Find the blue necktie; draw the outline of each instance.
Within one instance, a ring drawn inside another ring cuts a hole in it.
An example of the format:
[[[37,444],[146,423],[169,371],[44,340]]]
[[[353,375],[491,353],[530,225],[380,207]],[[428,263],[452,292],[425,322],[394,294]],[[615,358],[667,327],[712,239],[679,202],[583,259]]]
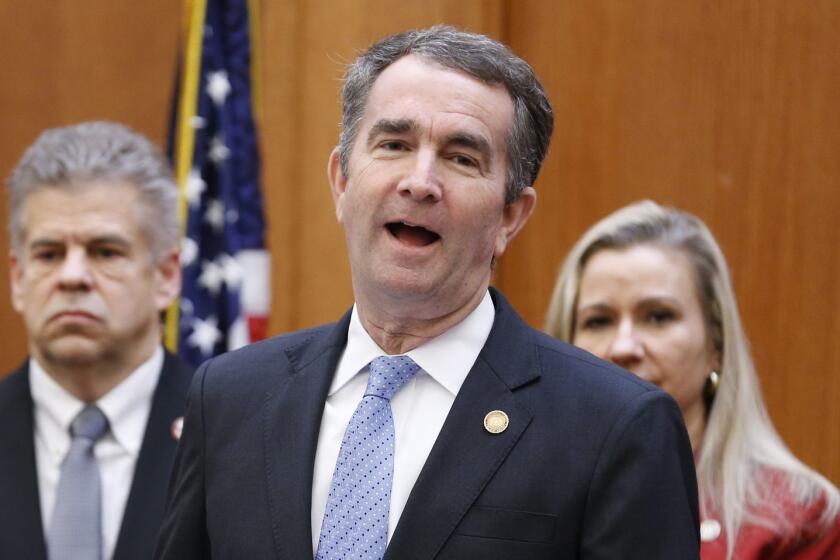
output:
[[[108,431],[108,422],[101,410],[94,405],[87,405],[73,421],[70,429],[72,440],[70,449],[62,464],[59,482],[49,532],[48,543],[50,560],[97,560],[102,557],[101,530],[101,487],[99,469],[93,451],[94,444]]]
[[[381,356],[371,361],[367,388],[349,423],[343,438],[328,498],[316,556],[316,560],[378,560],[383,557],[387,543],[388,525],[394,458],[394,428],[390,399],[419,369],[418,365],[408,356]]]

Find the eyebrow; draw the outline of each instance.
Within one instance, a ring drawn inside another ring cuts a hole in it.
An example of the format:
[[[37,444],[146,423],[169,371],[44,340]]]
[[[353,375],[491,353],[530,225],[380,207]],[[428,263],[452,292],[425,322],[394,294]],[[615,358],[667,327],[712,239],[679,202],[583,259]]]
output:
[[[653,296],[644,298],[636,303],[636,307],[645,307],[653,305],[666,304],[677,306],[681,306],[679,300],[671,296],[661,295],[663,296]],[[612,308],[610,304],[599,300],[598,302],[590,303],[580,307],[576,310],[580,312],[593,310],[598,311],[610,311]]]
[[[380,119],[371,128],[367,137],[367,143],[369,147],[373,144],[378,136],[382,134],[395,134],[418,133],[420,126],[412,119]],[[492,151],[489,143],[484,137],[466,132],[460,131],[450,134],[444,138],[444,145],[465,147],[476,151],[488,162],[492,160]]]
[[[367,143],[369,147],[372,145],[377,137],[382,134],[404,134],[418,131],[419,127],[415,121],[410,119],[379,119],[371,128],[367,137]]]
[[[591,311],[608,311],[612,308],[606,303],[602,302],[595,302],[578,307],[575,311],[578,315],[582,312]]]
[[[112,244],[127,247],[131,245],[131,242],[123,236],[115,234],[106,234],[92,237],[84,241],[84,245]],[[61,239],[48,237],[38,238],[31,241],[28,245],[29,249],[36,249],[40,247],[49,247],[59,245],[64,245],[65,241]]]

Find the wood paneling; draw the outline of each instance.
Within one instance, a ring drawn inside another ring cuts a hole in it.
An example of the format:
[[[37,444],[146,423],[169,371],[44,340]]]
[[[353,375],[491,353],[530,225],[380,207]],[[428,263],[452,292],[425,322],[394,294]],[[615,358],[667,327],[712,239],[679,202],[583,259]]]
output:
[[[499,264],[496,281],[532,325],[541,326],[559,262],[576,238],[596,219],[629,202],[646,197],[687,209],[707,221],[726,251],[772,416],[783,436],[799,456],[840,483],[840,277],[840,157],[840,115],[835,108],[840,95],[840,4],[833,2],[673,2],[668,0],[560,2],[545,0],[488,0],[423,2],[263,0],[261,34],[264,183],[273,265],[272,334],[333,320],[353,302],[343,238],[335,219],[326,179],[326,159],[337,138],[340,115],[338,88],[344,65],[373,40],[393,31],[445,22],[503,39],[535,66],[555,105],[557,126],[550,154],[537,186],[539,202],[535,216]],[[6,76],[0,84],[0,171],[4,176],[41,129],[96,117],[124,121],[160,143],[164,142],[180,20],[180,3],[169,0],[134,2],[35,0],[28,2],[0,2],[0,56]],[[6,265],[0,271],[0,372],[7,371],[25,355],[25,336],[9,305]]]
[[[58,0],[37,0],[22,2],[3,0],[0,4],[0,61],[4,75],[0,83],[0,119],[3,129],[0,139],[0,175],[5,179],[25,149],[43,129],[87,120],[104,119],[120,121],[146,134],[160,145],[165,142],[169,106],[177,56],[180,4],[171,0],[145,0],[141,2],[126,2]],[[21,322],[10,306],[7,261],[4,257],[0,266],[0,376],[20,363],[26,354],[26,339]],[[4,191],[0,204],[4,226],[0,235],[0,245],[5,256],[8,243],[6,220],[8,198]]]
[[[835,108],[840,95],[840,35],[840,4],[829,2],[704,3],[649,0],[642,2],[518,2],[510,14],[508,38],[510,45],[534,65],[555,103],[557,127],[549,159],[538,183],[539,201],[534,218],[500,265],[497,282],[532,325],[541,325],[560,261],[581,233],[596,220],[628,202],[647,197],[694,212],[708,223],[726,252],[771,415],[787,444],[806,462],[840,483],[840,279],[840,115]]]

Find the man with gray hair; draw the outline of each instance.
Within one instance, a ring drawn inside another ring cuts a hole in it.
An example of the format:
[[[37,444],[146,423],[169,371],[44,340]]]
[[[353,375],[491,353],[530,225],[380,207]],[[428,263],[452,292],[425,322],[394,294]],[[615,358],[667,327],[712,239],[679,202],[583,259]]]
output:
[[[29,359],[0,385],[0,558],[65,559],[150,559],[164,509],[167,483],[177,444],[172,431],[184,409],[192,370],[162,349],[160,313],[177,297],[180,287],[178,192],[166,161],[148,139],[118,124],[96,122],[45,131],[26,152],[9,179],[12,305],[22,315],[29,340]]]
[[[547,150],[554,122],[550,104],[531,67],[495,40],[442,26],[390,36],[373,45],[348,68],[343,87],[343,130],[327,166],[338,221],[344,226],[356,303],[338,323],[272,339],[210,360],[196,373],[157,556],[174,560],[207,558],[356,559],[685,559],[699,557],[697,492],[690,446],[678,407],[666,394],[629,373],[529,328],[499,292],[489,287],[493,265],[530,216],[537,198],[533,185]]]

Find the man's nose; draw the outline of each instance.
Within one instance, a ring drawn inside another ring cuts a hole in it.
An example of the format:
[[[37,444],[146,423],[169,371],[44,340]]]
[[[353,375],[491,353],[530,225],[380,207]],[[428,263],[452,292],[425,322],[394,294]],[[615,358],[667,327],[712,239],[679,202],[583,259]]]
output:
[[[634,326],[631,321],[627,320],[620,323],[614,339],[610,345],[607,358],[614,363],[628,370],[643,359],[645,351],[643,342],[637,330]]]
[[[64,259],[60,266],[58,276],[59,285],[65,289],[85,289],[89,288],[93,280],[91,265],[89,258],[85,250],[81,248],[71,248],[66,254]]]
[[[435,202],[441,199],[442,193],[442,184],[436,158],[433,153],[420,150],[412,162],[411,170],[400,180],[398,187],[399,193],[410,197],[416,201],[424,201]]]

